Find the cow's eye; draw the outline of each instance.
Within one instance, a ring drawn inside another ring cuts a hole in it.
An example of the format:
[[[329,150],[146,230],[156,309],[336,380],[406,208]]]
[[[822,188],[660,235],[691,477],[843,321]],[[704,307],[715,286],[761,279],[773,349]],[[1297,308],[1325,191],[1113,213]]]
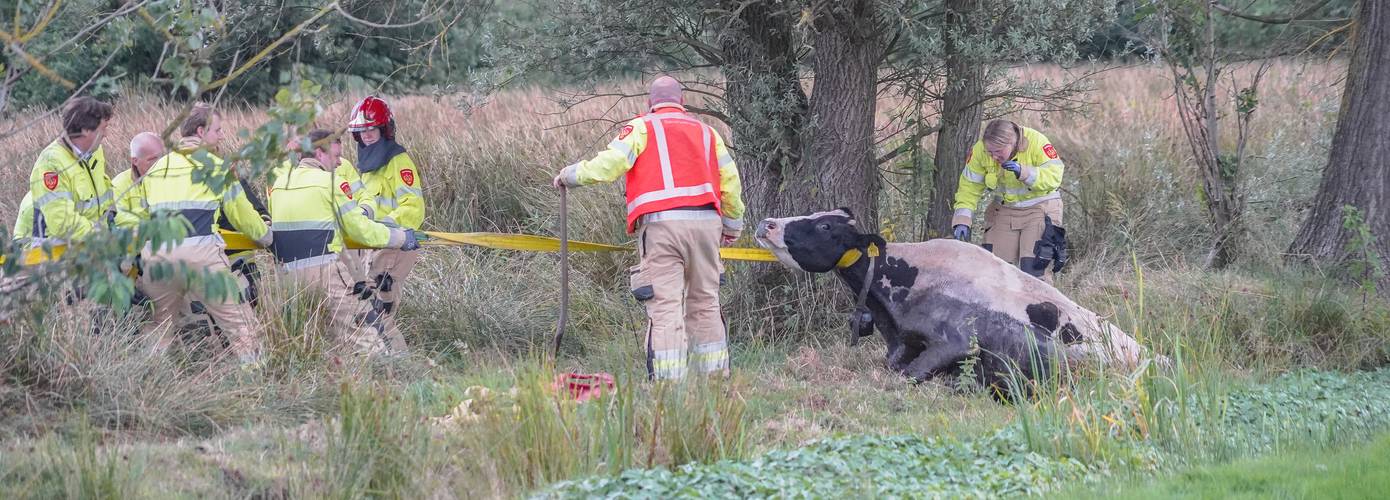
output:
[[[818,229],[822,231],[828,231],[830,230],[830,226],[828,223],[824,223],[820,225],[819,224]]]

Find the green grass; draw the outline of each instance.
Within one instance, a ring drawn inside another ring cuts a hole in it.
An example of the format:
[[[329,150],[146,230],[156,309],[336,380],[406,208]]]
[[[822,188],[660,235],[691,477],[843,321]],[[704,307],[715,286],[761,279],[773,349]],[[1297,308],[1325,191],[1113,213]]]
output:
[[[1056,496],[1067,498],[1163,499],[1170,498],[1235,499],[1383,499],[1390,487],[1390,435],[1386,435],[1370,443],[1337,449],[1290,451],[1267,457],[1240,461],[1222,465],[1200,467],[1174,475],[1139,483],[1122,480],[1108,481],[1087,489],[1063,491]]]
[[[1317,372],[1291,374],[1263,383],[1216,394],[1178,391],[1188,399],[1208,398],[1212,401],[1183,405],[1181,401],[1159,397],[1148,412],[1137,412],[1134,418],[1148,418],[1150,427],[1170,427],[1164,432],[1123,423],[1122,401],[1087,401],[1061,410],[1035,402],[1036,409],[1019,412],[1034,415],[999,431],[940,438],[862,436],[819,440],[798,449],[773,451],[750,460],[728,460],[710,464],[694,463],[677,468],[628,470],[619,475],[560,483],[538,496],[568,498],[628,496],[661,498],[760,497],[786,492],[818,498],[865,496],[876,498],[941,497],[991,497],[1042,493],[1109,474],[1131,476],[1238,459],[1357,442],[1390,430],[1390,369],[1375,372],[1344,374]],[[1103,413],[1110,425],[1095,433],[1087,413]]]

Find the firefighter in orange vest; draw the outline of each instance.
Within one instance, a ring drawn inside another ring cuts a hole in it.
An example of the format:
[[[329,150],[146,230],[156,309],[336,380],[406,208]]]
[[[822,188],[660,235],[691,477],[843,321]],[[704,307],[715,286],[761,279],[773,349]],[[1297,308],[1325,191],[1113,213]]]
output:
[[[681,82],[663,75],[651,84],[649,96],[650,113],[629,121],[610,144],[594,158],[565,167],[553,180],[555,187],[574,187],[612,181],[626,174],[627,231],[637,234],[640,263],[631,270],[631,292],[645,307],[649,320],[645,342],[649,377],[659,380],[682,379],[689,369],[706,374],[728,372],[729,356],[726,327],[721,316],[718,289],[723,268],[718,246],[731,244],[741,233],[744,208],[739,177],[734,161],[717,131],[686,113]]]

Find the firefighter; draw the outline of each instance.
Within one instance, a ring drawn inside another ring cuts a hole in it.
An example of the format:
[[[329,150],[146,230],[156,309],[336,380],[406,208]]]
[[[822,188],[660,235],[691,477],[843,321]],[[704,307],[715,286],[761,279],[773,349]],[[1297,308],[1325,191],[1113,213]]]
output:
[[[685,112],[682,83],[665,75],[652,82],[649,95],[650,113],[629,121],[607,148],[594,158],[565,167],[553,180],[555,187],[574,187],[612,181],[626,175],[627,231],[637,235],[640,263],[631,270],[631,288],[636,299],[644,305],[649,319],[645,341],[649,377],[659,380],[683,378],[691,365],[702,374],[728,374],[729,359],[726,327],[721,316],[718,292],[723,267],[718,247],[732,243],[741,233],[744,208],[738,171],[719,133]]]
[[[150,132],[141,132],[131,139],[129,153],[131,168],[122,172],[112,179],[112,188],[116,201],[113,207],[116,226],[134,230],[140,223],[149,216],[144,184],[140,182],[141,178],[151,166],[166,154],[164,144],[158,135]]]
[[[135,231],[143,220],[148,218],[148,207],[145,195],[145,186],[140,180],[152,165],[166,154],[164,143],[158,135],[150,132],[141,132],[131,139],[128,153],[130,168],[122,172],[112,179],[112,190],[115,201],[109,209],[116,226],[129,231]],[[131,301],[132,305],[143,307],[148,303],[148,295],[144,289],[143,274],[137,258],[133,265],[137,278],[135,285],[136,292]]]
[[[364,187],[358,199],[370,198],[376,211],[374,219],[391,227],[397,227],[419,231],[424,220],[424,204],[421,173],[404,149],[396,140],[396,125],[391,110],[385,101],[375,96],[367,96],[355,107],[349,121],[348,128],[357,144],[357,169]],[[384,249],[371,252],[368,275],[373,281],[373,306],[383,313],[391,329],[396,329],[396,317],[406,280],[419,256],[419,250]],[[405,349],[404,344],[392,348]]]
[[[1065,233],[1063,227],[1063,204],[1058,190],[1062,182],[1064,166],[1056,149],[1042,133],[1006,120],[993,120],[985,128],[981,140],[974,145],[967,158],[955,196],[952,236],[961,241],[970,241],[973,212],[986,190],[1003,191],[1002,202],[994,200],[985,213],[984,247],[997,256],[1048,283],[1052,283],[1052,273],[1061,270],[1067,260]]]
[[[216,221],[220,213],[225,213],[232,226],[263,247],[271,246],[273,235],[251,204],[241,186],[217,157],[210,152],[222,139],[221,117],[207,104],[196,104],[180,127],[181,138],[176,149],[157,161],[141,180],[151,215],[162,213],[184,217],[191,228],[183,240],[165,243],[158,248],[145,247],[140,255],[147,269],[165,265],[174,275],[146,281],[145,289],[156,305],[152,330],[157,333],[157,350],[164,351],[173,340],[168,332],[186,300],[198,300],[226,335],[233,353],[237,355],[243,368],[254,369],[262,365],[258,321],[240,293],[224,285],[235,283],[225,251],[225,243],[217,231]],[[196,170],[199,178],[220,179],[226,186],[216,190],[205,182],[194,181]],[[205,272],[201,280],[187,274]]]
[[[106,172],[105,156],[101,143],[113,113],[113,106],[90,97],[79,97],[66,104],[61,113],[65,133],[42,150],[32,169],[29,181],[32,220],[28,224],[32,244],[57,243],[80,241],[104,223],[103,216],[112,199],[110,180]]]
[[[412,251],[419,248],[414,229],[390,228],[369,218],[340,186],[345,182],[336,172],[341,154],[341,142],[331,131],[319,129],[310,133],[307,138],[314,146],[295,166],[283,165],[275,170],[270,194],[271,229],[275,234],[272,250],[281,266],[298,285],[320,289],[325,295],[332,329],[344,343],[354,346],[359,353],[372,354],[394,351],[393,346],[405,344],[399,332],[386,322],[384,314],[353,291],[356,280],[347,260],[339,258],[344,248],[344,236],[369,247]]]
[[[338,189],[347,196],[348,200],[355,203],[359,209],[367,218],[375,220],[375,202],[372,196],[364,196],[366,188],[357,169],[350,161],[340,156],[338,160],[338,165],[334,170],[335,179],[338,183]],[[370,289],[367,285],[367,274],[372,250],[365,249],[345,249],[339,253],[341,260],[345,261],[354,278],[354,291],[365,298],[370,297]],[[281,166],[292,167],[298,163],[300,156],[298,150],[305,148],[300,137],[292,136],[285,148],[290,152],[289,157]],[[312,150],[312,145],[306,149]]]

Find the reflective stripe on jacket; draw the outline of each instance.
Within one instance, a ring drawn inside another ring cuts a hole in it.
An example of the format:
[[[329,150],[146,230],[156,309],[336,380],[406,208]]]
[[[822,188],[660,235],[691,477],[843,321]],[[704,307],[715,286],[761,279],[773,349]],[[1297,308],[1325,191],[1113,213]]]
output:
[[[115,206],[115,222],[118,227],[133,229],[139,226],[141,221],[148,218],[149,214],[147,202],[145,195],[145,186],[143,182],[136,186],[133,169],[127,169],[113,178],[111,184],[113,193],[116,197]]]

